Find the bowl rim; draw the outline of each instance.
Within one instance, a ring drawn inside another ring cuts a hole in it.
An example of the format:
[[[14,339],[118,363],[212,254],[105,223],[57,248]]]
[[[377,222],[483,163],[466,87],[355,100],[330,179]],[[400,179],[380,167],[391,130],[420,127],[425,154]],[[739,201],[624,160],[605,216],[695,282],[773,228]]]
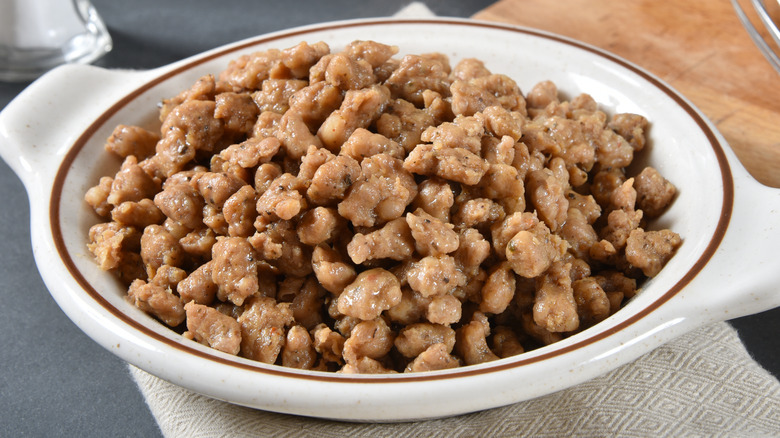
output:
[[[48,207],[49,225],[55,248],[67,271],[92,300],[127,326],[167,346],[212,362],[254,372],[299,379],[345,383],[389,383],[440,380],[499,372],[535,363],[572,352],[610,336],[632,325],[655,310],[675,296],[702,271],[722,242],[731,218],[734,201],[734,182],[728,160],[718,137],[705,119],[689,102],[663,81],[633,63],[601,49],[570,38],[531,28],[475,20],[448,18],[405,19],[387,18],[336,22],[304,27],[263,35],[218,48],[185,60],[151,78],[125,95],[105,110],[80,134],[67,151],[55,174]],[[115,307],[95,289],[77,267],[63,237],[60,209],[64,183],[78,154],[108,120],[141,94],[175,76],[214,59],[258,45],[313,32],[355,27],[357,26],[428,24],[479,27],[528,35],[575,47],[606,59],[640,76],[676,102],[698,126],[706,137],[717,160],[723,187],[722,205],[718,221],[707,246],[696,261],[679,280],[660,296],[624,320],[567,345],[534,355],[521,354],[486,366],[463,366],[447,372],[407,373],[388,375],[352,375],[311,371],[307,372],[275,365],[224,357],[218,352],[200,348],[200,344],[188,345],[158,333]]]

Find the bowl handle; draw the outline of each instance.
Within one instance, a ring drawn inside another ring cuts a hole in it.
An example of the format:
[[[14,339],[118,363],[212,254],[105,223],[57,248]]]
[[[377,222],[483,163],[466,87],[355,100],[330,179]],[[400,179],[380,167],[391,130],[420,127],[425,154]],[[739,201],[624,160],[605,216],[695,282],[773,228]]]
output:
[[[75,64],[66,64],[47,73],[26,88],[0,112],[0,156],[20,178],[29,192],[32,187],[40,186],[49,180],[72,144],[84,130],[88,122],[94,119],[112,103],[126,95],[143,81],[150,72],[145,71],[109,70],[89,65]]]
[[[748,177],[735,179],[735,194],[732,215],[722,242],[707,265],[697,277],[693,279],[680,298],[687,303],[685,312],[704,323],[731,319],[764,311],[780,306],[780,213],[780,189],[767,187]]]

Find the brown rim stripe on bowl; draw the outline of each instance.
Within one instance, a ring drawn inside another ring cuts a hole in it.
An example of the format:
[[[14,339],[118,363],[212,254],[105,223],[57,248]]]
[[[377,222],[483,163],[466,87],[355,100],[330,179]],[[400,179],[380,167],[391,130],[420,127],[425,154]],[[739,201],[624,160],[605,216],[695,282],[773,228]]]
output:
[[[724,152],[716,136],[695,109],[665,83],[624,59],[589,45],[563,37],[536,30],[486,22],[452,19],[387,19],[377,20],[344,22],[321,25],[254,39],[195,59],[150,81],[133,91],[113,105],[92,123],[76,141],[65,156],[55,178],[50,199],[49,212],[52,236],[59,255],[69,272],[89,296],[113,315],[132,328],[158,341],[201,358],[253,371],[287,377],[338,382],[365,383],[386,383],[446,379],[500,371],[533,363],[564,354],[599,341],[627,327],[652,312],[673,297],[700,272],[718,248],[725,234],[732,212],[734,197],[733,177]],[[419,375],[407,374],[389,376],[375,376],[365,375],[353,376],[330,373],[302,373],[296,370],[273,365],[239,362],[200,350],[168,338],[152,330],[120,311],[101,296],[79,271],[65,245],[60,222],[60,202],[63,184],[74,160],[84,146],[107,121],[111,117],[139,95],[160,83],[182,72],[219,57],[260,44],[319,31],[380,25],[393,25],[424,24],[480,27],[529,35],[554,41],[581,49],[613,62],[635,73],[654,85],[670,97],[691,116],[708,139],[717,159],[721,172],[723,187],[723,204],[717,226],[708,245],[691,269],[673,286],[660,297],[626,320],[609,329],[596,332],[592,335],[568,346],[530,357],[519,355],[515,359],[487,368],[464,367],[448,373]]]

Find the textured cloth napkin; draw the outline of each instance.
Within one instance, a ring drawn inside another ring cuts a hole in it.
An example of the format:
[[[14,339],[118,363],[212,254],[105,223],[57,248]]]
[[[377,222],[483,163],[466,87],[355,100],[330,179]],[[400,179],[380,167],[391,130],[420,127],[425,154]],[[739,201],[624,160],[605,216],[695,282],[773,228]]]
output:
[[[561,437],[566,436],[677,437],[716,436],[739,437],[780,437],[780,382],[750,358],[733,328],[726,323],[717,323],[683,336],[607,374],[571,388],[540,398],[486,411],[454,417],[410,423],[375,424],[336,422],[261,411],[233,405],[190,392],[131,366],[131,371],[165,437],[329,437],[360,436],[400,438],[435,437]]]
[[[449,418],[409,423],[375,424],[338,422],[273,413],[241,407],[206,397],[169,383],[132,366],[130,371],[165,437],[328,437],[359,436],[382,437],[500,437],[533,436],[537,437],[586,436],[675,436],[780,437],[780,382],[751,359],[732,327],[726,323],[716,323],[681,337],[607,374],[566,390],[536,399],[486,411]],[[395,16],[416,17],[433,16],[432,12],[422,3],[412,3]]]

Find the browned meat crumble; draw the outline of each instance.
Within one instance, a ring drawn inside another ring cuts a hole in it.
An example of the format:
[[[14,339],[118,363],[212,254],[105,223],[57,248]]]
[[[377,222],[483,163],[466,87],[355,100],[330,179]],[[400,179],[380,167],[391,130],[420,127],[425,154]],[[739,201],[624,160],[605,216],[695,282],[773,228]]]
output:
[[[128,287],[127,297],[132,303],[190,339],[226,353],[293,368],[352,373],[385,373],[430,371],[480,363],[515,355],[559,340],[599,323],[622,307],[647,277],[655,276],[682,243],[680,236],[669,230],[650,230],[646,220],[660,216],[676,196],[676,188],[651,167],[630,175],[627,168],[646,143],[647,120],[638,114],[607,115],[587,93],[564,102],[553,82],[541,82],[524,94],[511,77],[490,71],[477,59],[463,59],[453,66],[445,55],[434,53],[396,57],[398,48],[371,41],[355,41],[337,53],[321,42],[242,55],[219,74],[202,76],[191,88],[161,103],[159,129],[119,125],[107,140],[106,150],[124,160],[116,175],[102,177],[84,198],[102,221],[90,229],[88,246],[101,269],[115,272]]]

